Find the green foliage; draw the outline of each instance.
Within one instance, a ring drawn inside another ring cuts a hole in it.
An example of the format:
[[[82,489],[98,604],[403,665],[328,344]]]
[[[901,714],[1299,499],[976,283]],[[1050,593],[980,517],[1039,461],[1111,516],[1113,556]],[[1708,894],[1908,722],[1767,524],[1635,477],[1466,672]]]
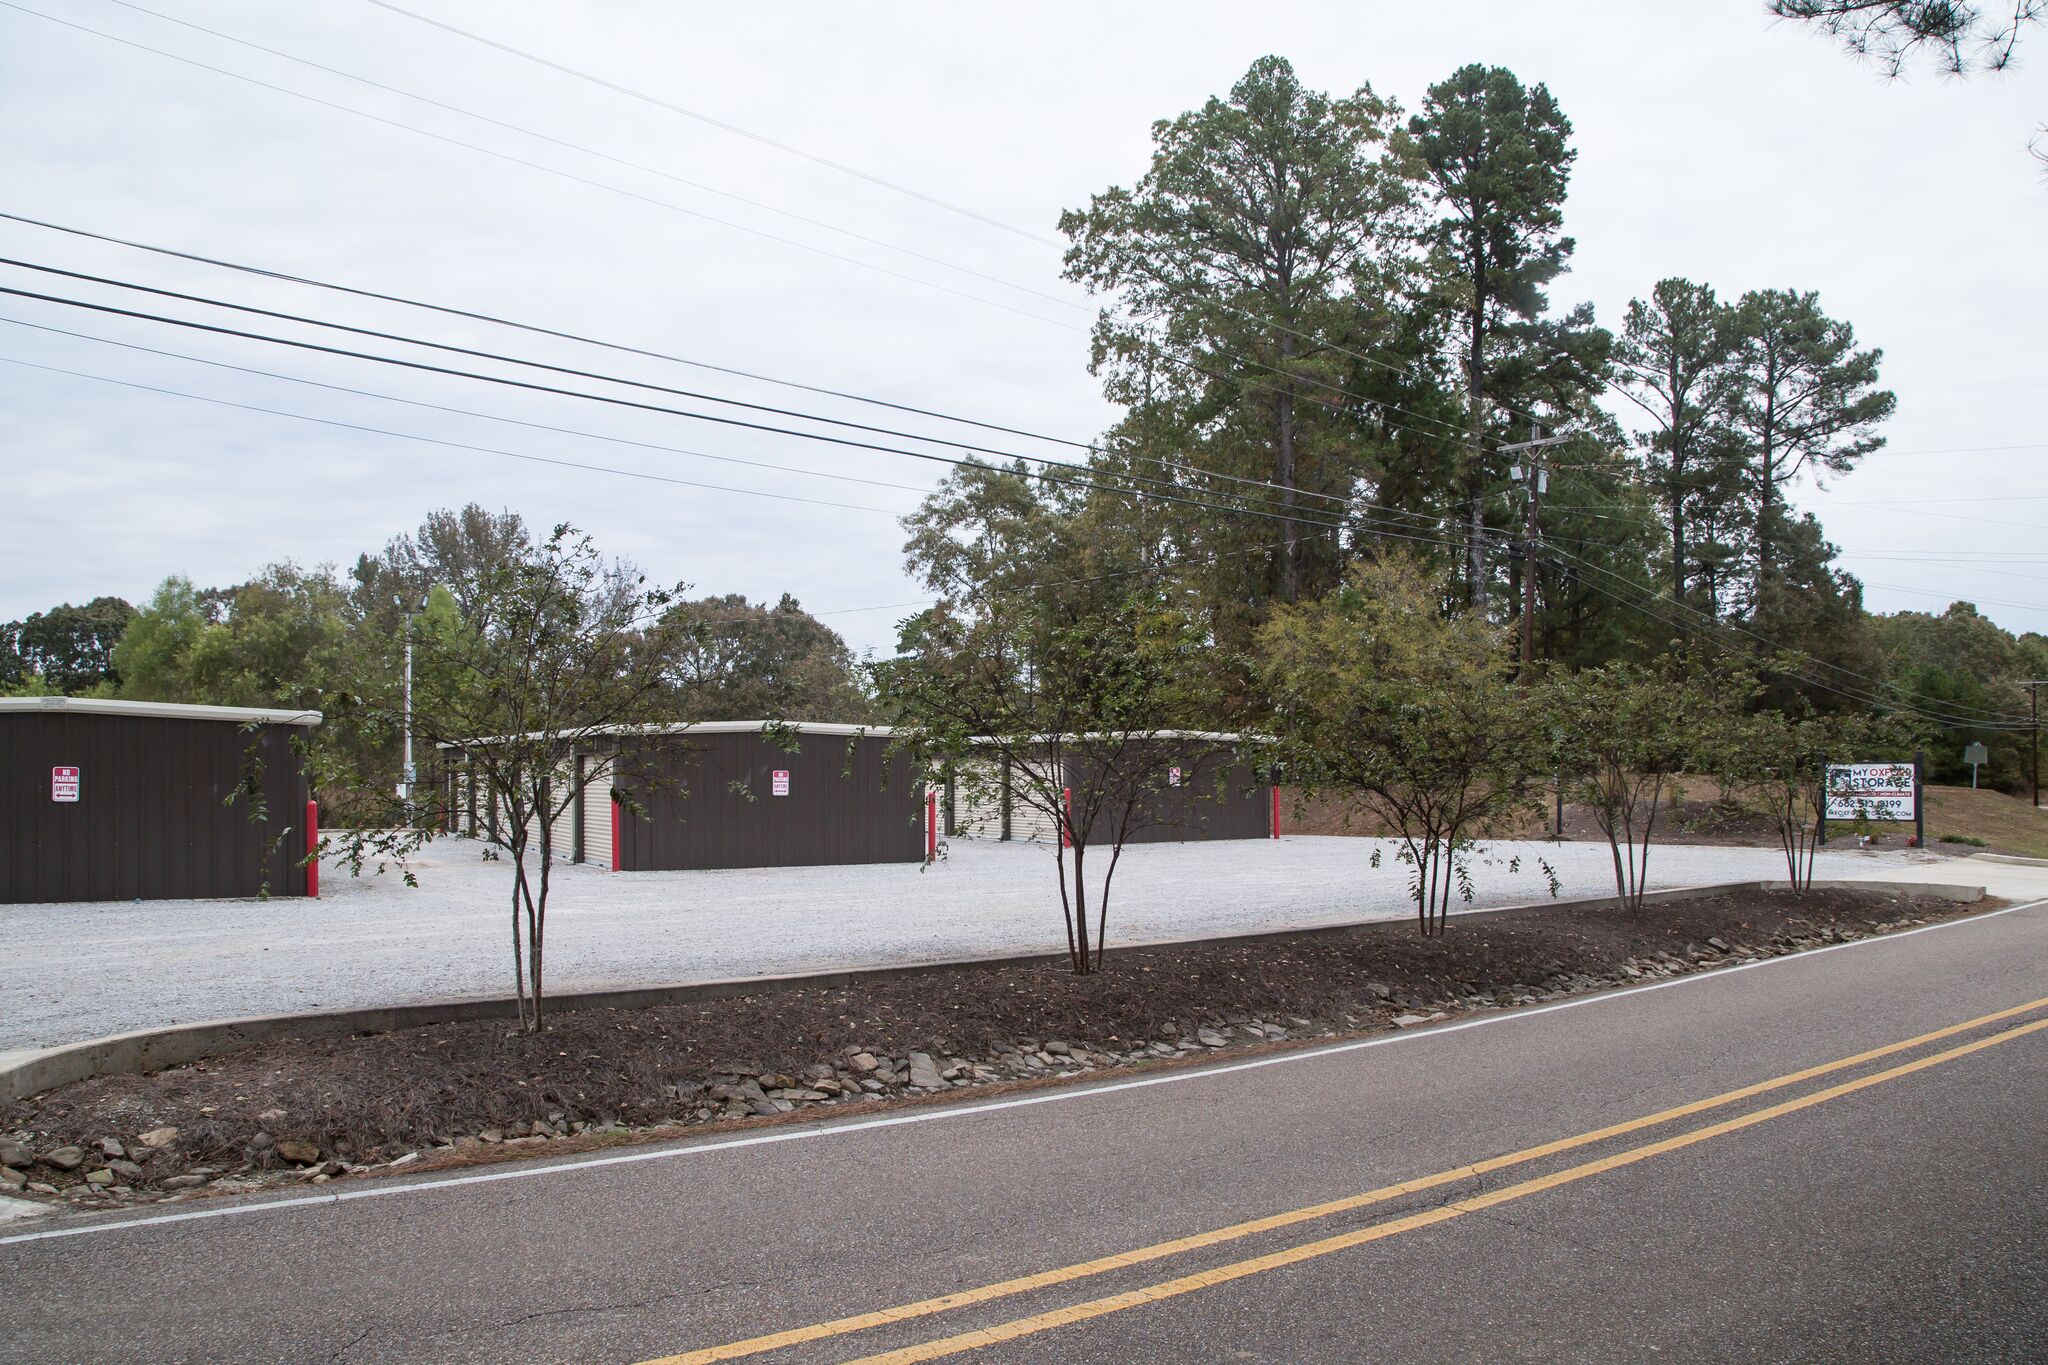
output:
[[[685,587],[653,588],[629,565],[604,559],[590,539],[565,523],[537,544],[513,546],[498,563],[478,564],[465,576],[466,606],[450,590],[438,591],[417,623],[413,693],[414,731],[426,744],[457,749],[481,797],[503,813],[503,840],[514,864],[511,897],[515,973],[523,1028],[543,1027],[545,934],[555,823],[577,798],[576,755],[588,755],[583,781],[606,775],[630,752],[630,732],[672,719],[674,704],[663,674],[683,628],[674,609]],[[387,716],[396,714],[403,698],[388,691],[372,703]]]
[[[1978,775],[1982,785],[2013,792],[2025,789],[2031,776],[2032,734],[1991,726],[1988,716],[2025,709],[2025,680],[2048,678],[2048,651],[2041,636],[2015,637],[1982,615],[1969,603],[1957,602],[1941,613],[1903,612],[1869,618],[1869,629],[1881,676],[1901,689],[1928,698],[1927,706],[1959,720],[1986,718],[1985,725],[1943,725],[1926,736],[1928,781],[1940,783],[1966,783],[1971,773],[1962,753],[1971,742],[1985,744],[1989,759]]]
[[[879,706],[897,728],[898,741],[927,773],[946,774],[970,800],[1000,791],[1043,817],[1064,835],[1056,860],[1072,968],[1085,973],[1100,967],[1113,878],[1123,846],[1168,778],[1158,742],[1162,731],[1199,729],[1216,713],[1212,638],[1204,621],[1123,536],[1085,534],[1089,509],[1038,491],[1019,471],[975,467],[957,475],[911,520],[910,563],[945,600],[905,623],[897,657],[869,665]],[[1091,917],[1086,865],[1091,844],[1109,845],[1109,860]],[[1175,758],[1193,764],[1201,758],[1199,741],[1181,743]]]
[[[1466,599],[1482,611],[1495,585],[1488,553],[1488,524],[1499,526],[1508,461],[1491,447],[1529,434],[1531,418],[1554,430],[1598,419],[1591,401],[1605,374],[1612,338],[1593,323],[1590,306],[1547,319],[1549,285],[1565,270],[1575,243],[1562,234],[1562,210],[1572,162],[1571,125],[1545,86],[1525,87],[1510,70],[1474,64],[1431,87],[1398,146],[1425,187],[1437,216],[1426,232],[1432,305],[1448,318],[1462,356],[1465,437],[1454,479],[1466,519]]]
[[[1704,503],[1700,519],[1709,522],[1738,496],[1741,461],[1727,421],[1735,387],[1736,320],[1732,309],[1720,304],[1712,287],[1670,277],[1654,285],[1649,300],[1631,300],[1615,360],[1622,389],[1650,421],[1638,444],[1645,458],[1644,474],[1657,499],[1669,536],[1668,588],[1675,600],[1685,602],[1690,581],[1724,562],[1728,551],[1708,538],[1703,545],[1696,537],[1695,508]]]
[[[1553,765],[1565,799],[1590,809],[1613,854],[1617,903],[1621,908],[1640,913],[1647,888],[1647,861],[1664,803],[1681,799],[1674,779],[1709,760],[1744,687],[1736,678],[1707,676],[1697,662],[1675,655],[1654,669],[1621,662],[1553,679],[1538,700],[1549,726]]]
[[[1227,97],[1154,125],[1151,167],[1132,188],[1112,187],[1063,217],[1067,276],[1112,299],[1095,328],[1091,367],[1128,415],[1112,435],[1106,467],[1190,497],[1250,497],[1270,516],[1221,520],[1192,511],[1167,512],[1165,534],[1204,563],[1213,601],[1248,603],[1251,610],[1222,621],[1240,646],[1268,600],[1287,600],[1326,589],[1339,575],[1344,555],[1332,511],[1365,472],[1377,438],[1359,394],[1357,353],[1411,342],[1399,302],[1410,265],[1399,248],[1411,231],[1408,187],[1387,149],[1397,110],[1367,87],[1340,99],[1304,88],[1285,59],[1265,56],[1252,64]],[[1254,491],[1245,479],[1278,486]]]
[[[101,595],[82,606],[63,604],[43,612],[36,612],[19,621],[0,623],[0,694],[110,696],[120,680],[111,657],[135,610],[121,598]]]
[[[1765,710],[1734,718],[1721,728],[1714,747],[1713,766],[1726,798],[1770,822],[1778,836],[1794,890],[1810,889],[1820,827],[1826,811],[1826,768],[1829,763],[1877,761],[1900,757],[1911,748],[1910,736],[1894,725],[1857,714],[1799,715],[1776,710]]]
[[[1314,602],[1275,612],[1260,634],[1262,676],[1272,695],[1278,759],[1291,778],[1307,791],[1352,795],[1399,834],[1423,933],[1442,933],[1454,883],[1470,896],[1467,862],[1474,830],[1525,809],[1546,760],[1540,715],[1527,691],[1512,684],[1506,635],[1476,615],[1446,616],[1434,578],[1414,560],[1391,558],[1355,567],[1345,587]]]
[[[1753,510],[1751,605],[1762,603],[1779,568],[1784,519],[1782,489],[1804,473],[1819,479],[1848,472],[1864,456],[1884,444],[1874,429],[1897,407],[1894,394],[1876,387],[1881,350],[1856,350],[1854,328],[1821,312],[1815,291],[1765,290],[1747,292],[1734,307],[1735,357],[1727,421],[1745,451],[1744,483]]]
[[[674,649],[667,663],[667,685],[677,704],[677,717],[693,720],[796,719],[856,724],[874,719],[873,708],[844,640],[785,593],[775,605],[751,603],[741,594],[682,601],[672,608]]]

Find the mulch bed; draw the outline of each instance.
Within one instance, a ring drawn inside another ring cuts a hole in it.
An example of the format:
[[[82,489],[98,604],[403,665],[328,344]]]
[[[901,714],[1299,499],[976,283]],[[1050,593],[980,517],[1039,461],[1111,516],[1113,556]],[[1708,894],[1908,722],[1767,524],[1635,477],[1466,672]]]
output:
[[[1734,894],[1648,906],[1639,917],[1615,909],[1529,910],[1455,918],[1446,936],[1424,940],[1406,920],[1315,934],[1112,951],[1102,973],[1077,977],[1060,964],[907,974],[843,987],[804,989],[637,1010],[588,1010],[554,1015],[545,1034],[521,1035],[500,1022],[459,1022],[383,1033],[266,1044],[151,1075],[104,1077],[0,1106],[0,1160],[68,1201],[89,1207],[204,1186],[243,1190],[271,1178],[330,1178],[424,1157],[486,1155],[501,1142],[526,1155],[556,1139],[613,1139],[620,1130],[779,1116],[1298,1039],[1365,1032],[1435,1011],[1526,1003],[1976,912],[1986,907],[1831,888],[1820,892]],[[68,1172],[37,1158],[68,1145],[85,1157]],[[112,1193],[85,1185],[92,1171],[112,1172]]]

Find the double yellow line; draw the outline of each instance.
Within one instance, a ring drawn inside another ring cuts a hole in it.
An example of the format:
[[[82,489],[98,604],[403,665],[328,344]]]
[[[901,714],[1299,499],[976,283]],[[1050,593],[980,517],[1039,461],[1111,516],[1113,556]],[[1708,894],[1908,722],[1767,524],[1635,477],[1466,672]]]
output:
[[[1550,1157],[1824,1077],[2005,1021],[2048,1005],[2046,997],[1894,1043],[1609,1126],[1347,1197],[959,1292],[643,1362],[647,1365],[707,1365],[854,1333],[1073,1282],[1359,1209]],[[1410,1215],[1120,1293],[863,1358],[854,1365],[900,1365],[937,1359],[1212,1287],[1444,1222],[1685,1148],[1891,1081],[2048,1028],[2045,1018],[1703,1127]]]

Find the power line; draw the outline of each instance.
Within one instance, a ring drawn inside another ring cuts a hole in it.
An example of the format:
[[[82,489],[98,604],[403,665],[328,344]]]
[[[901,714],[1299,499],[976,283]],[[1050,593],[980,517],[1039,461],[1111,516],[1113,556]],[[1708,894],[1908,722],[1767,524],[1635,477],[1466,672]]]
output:
[[[664,453],[895,490],[929,494],[930,488],[702,451],[511,417],[268,370],[31,322],[17,318],[0,316],[0,322],[132,351],[239,373],[444,413]]]
[[[352,114],[370,121],[480,153],[501,160],[511,162],[592,187],[602,189],[652,205],[699,218],[786,245],[792,246],[866,269],[874,270],[886,275],[947,293],[973,301],[978,302],[1071,331],[1084,332],[1088,330],[1076,324],[1063,323],[995,300],[987,299],[928,280],[919,277],[906,275],[875,264],[839,254],[811,244],[799,241],[708,214],[615,185],[582,176],[492,148],[418,127],[399,120],[389,118],[318,97],[306,92],[279,85],[179,54],[168,52],[150,45],[109,33],[67,20],[57,18],[15,3],[15,0],[0,0],[1,5],[98,37],[190,66],[209,71],[269,90],[305,100],[315,104],[341,112]],[[1430,423],[1444,428],[1445,435],[1427,435],[1427,439],[1440,440],[1448,440],[1455,444],[1464,445],[1471,449],[1483,452],[1483,446],[1473,441],[1465,434],[1464,429],[1454,424],[1427,414],[1416,413],[1382,401],[1368,398],[1320,377],[1285,371],[1276,366],[1228,351],[1218,347],[1215,353],[1238,364],[1258,369],[1282,377],[1290,383],[1296,383],[1315,388],[1354,400],[1380,410],[1404,413],[1412,420]],[[1308,334],[1269,319],[1261,319],[1248,310],[1226,303],[1218,305],[1237,315],[1266,325],[1295,338],[1309,341],[1333,351],[1405,377],[1405,371],[1403,367],[1345,347],[1336,343],[1313,337]],[[1227,382],[1234,382],[1230,376],[1220,374],[1201,365],[1174,354],[1171,350],[1145,337],[1140,337],[1140,344],[1147,350],[1155,353],[1169,363]],[[1516,415],[1522,415],[1533,421],[1542,420],[1529,413],[1525,413],[1502,402],[1502,409]],[[576,144],[564,144],[584,152],[614,160],[621,160],[608,154],[580,147]],[[443,105],[441,107],[453,109],[457,112],[492,122],[500,122],[481,115],[474,115],[455,106]],[[429,103],[440,103],[421,96],[412,96],[409,92],[399,91],[394,87],[380,87]],[[915,256],[921,254],[906,248],[897,247],[885,242],[878,243],[893,250],[904,250]],[[350,79],[364,79],[370,84],[375,85],[379,83],[350,75],[348,73],[335,71],[334,73]],[[289,54],[279,52],[275,53],[289,60],[304,61]],[[560,141],[547,135],[528,132],[532,136],[546,138],[552,141]],[[223,34],[216,34],[230,41],[239,42],[245,41]],[[257,44],[245,44],[262,50],[276,52]],[[516,131],[529,132],[515,125],[504,124],[500,126],[513,127]],[[835,231],[844,231],[835,226],[827,224],[822,224]],[[1013,288],[1018,287],[1003,281],[996,281]],[[211,33],[217,32],[208,28],[200,30]],[[126,0],[115,0],[116,3],[126,3]],[[712,189],[712,193],[725,193]],[[627,163],[639,168],[637,163]],[[324,70],[334,70],[331,68],[320,67]],[[169,18],[158,14],[158,18]],[[938,264],[949,264],[939,260]],[[155,14],[154,10],[144,12]],[[178,20],[171,20],[171,22],[185,22]],[[1417,432],[1413,434],[1426,435],[1423,433]],[[130,8],[142,8],[137,5]],[[657,171],[653,174],[665,174]],[[317,67],[316,63],[308,63]],[[874,241],[879,239],[863,239]],[[188,25],[195,28],[200,26]]]
[[[1026,430],[732,367],[485,313],[381,292],[105,234],[0,210],[0,219],[180,260],[375,301],[389,303],[718,373],[754,381],[1088,451],[1096,450],[1096,444]]]
[[[1087,311],[1084,304],[848,228],[826,220],[810,217],[598,149],[348,71],[144,6],[132,0],[107,0],[113,4],[277,58],[519,134],[811,226],[819,228],[1072,309]]]
[[[1094,453],[1105,450],[1101,443],[1081,441],[778,377],[485,313],[352,286],[120,237],[0,210],[2,220],[189,262],[379,302],[383,302],[708,371]],[[1275,482],[1225,473],[1156,457],[1132,456],[1139,462],[1231,484],[1292,492],[1312,499],[1348,504],[1349,498],[1305,488],[1289,489]]]
[[[1818,659],[1807,652],[1790,648],[1739,622],[1708,615],[1688,605],[1660,597],[1652,597],[1660,608],[1680,613],[1675,617],[1659,617],[1666,624],[1697,630],[1707,627],[1732,631],[1748,636],[1773,649],[1798,655],[1817,667],[1830,669],[1846,677],[1856,678],[1904,697],[1936,702],[1943,705],[1955,705],[1898,686],[1845,667]],[[1832,692],[1882,708],[1899,706],[1871,694],[1835,687],[1823,681],[1795,673],[1790,675]],[[1557,555],[1636,591],[1644,591],[1640,586],[1589,560],[1558,548]],[[1649,608],[1629,601],[1589,581],[1586,587],[1647,612]],[[1976,711],[2001,721],[2013,720],[2011,715],[1959,705],[1962,711]],[[1947,717],[1947,724],[1974,725],[1982,722]],[[1903,709],[1931,713],[1908,702]]]
[[[1,257],[0,263],[58,276],[306,325],[582,378],[729,405],[745,409],[944,446],[1003,459],[1021,460],[1062,469],[1084,469],[1073,463],[865,424],[636,380],[339,323],[86,273]],[[17,290],[3,292],[240,337],[497,383],[497,378],[454,369],[154,315]],[[1352,506],[1352,499],[1229,475],[1217,475],[1220,479],[1278,493],[1296,492],[1338,503],[1369,522],[1373,512]],[[1266,513],[1291,525],[1341,530],[1341,523],[1324,521],[1304,511]],[[814,439],[833,439],[823,435],[749,423],[735,424]],[[1205,477],[1210,472],[1153,458],[1144,462]],[[1179,490],[1180,484],[1129,473],[1126,480]],[[541,386],[542,390],[593,399],[598,395]],[[707,413],[677,413],[708,421],[733,422]],[[1383,509],[1380,514],[1420,519],[1418,514]],[[891,447],[869,446],[920,457],[917,453]],[[861,447],[870,443],[840,442]]]
[[[1030,311],[805,242],[734,221],[453,136],[436,132],[297,90],[28,8],[11,0],[0,0],[1,6],[128,47],[423,137],[706,221],[931,289],[980,303],[1067,330],[1085,332],[1086,328],[1056,321]]]
[[[625,86],[381,0],[367,0],[378,7],[615,92],[798,157],[1041,244],[1059,246],[1055,241],[904,185]]]
[[[271,309],[1,256],[0,263],[44,274],[387,341],[725,405],[1008,459],[1045,460],[1003,449],[759,403],[467,347]],[[1223,473],[1152,457],[1136,457],[1139,462],[1201,477],[1288,494],[1348,504],[1349,498]],[[1165,482],[1133,474],[1143,482]],[[1080,446],[1097,454],[1100,447]],[[0,212],[0,219],[17,217]]]
[[[508,387],[797,438],[962,467],[990,468],[983,462],[762,423],[494,375],[243,330],[0,285],[0,294],[243,339]],[[1199,508],[1205,510],[1331,530],[1343,530],[1342,521],[1324,521],[1299,513],[1280,513],[1239,505],[1225,505],[1189,497],[1106,484],[1097,479],[1065,477],[1042,470],[1024,469],[1024,476],[1046,483]],[[1081,470],[1085,467],[1038,457],[1015,458],[1066,471]],[[1403,539],[1426,539],[1382,529],[1377,534]]]
[[[896,510],[705,482],[449,440],[231,400],[0,355],[2,363],[261,414],[282,417],[362,433],[577,470],[831,508],[901,516]]]

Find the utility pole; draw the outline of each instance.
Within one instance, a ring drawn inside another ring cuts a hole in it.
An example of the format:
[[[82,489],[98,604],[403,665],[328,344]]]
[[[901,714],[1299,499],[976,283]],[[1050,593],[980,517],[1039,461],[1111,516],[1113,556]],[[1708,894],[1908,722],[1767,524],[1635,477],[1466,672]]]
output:
[[[1547,487],[1547,473],[1536,450],[1568,440],[1564,435],[1544,437],[1537,426],[1531,440],[1499,447],[1502,452],[1518,455],[1510,475],[1525,488],[1526,504],[1523,540],[1521,639],[1519,679],[1525,686],[1533,680],[1536,549],[1540,534],[1538,521],[1541,497]]]
[[[2038,809],[2040,805],[2040,766],[2039,743],[2040,734],[2039,715],[2039,688],[2048,684],[2048,680],[2030,680],[2020,683],[2029,690],[2032,736],[2031,749],[2032,753],[2031,774],[2033,804]]]

